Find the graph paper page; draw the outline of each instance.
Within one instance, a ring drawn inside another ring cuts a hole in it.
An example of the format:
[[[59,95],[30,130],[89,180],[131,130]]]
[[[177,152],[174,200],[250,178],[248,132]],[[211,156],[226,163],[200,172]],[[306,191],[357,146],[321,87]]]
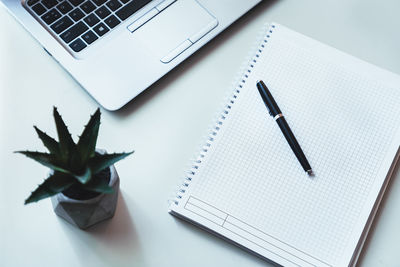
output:
[[[265,257],[283,265],[318,266],[348,266],[375,201],[383,184],[399,145],[400,105],[400,80],[398,76],[372,66],[276,24],[267,30],[255,57],[244,72],[243,79],[236,88],[234,96],[228,102],[221,118],[197,162],[177,204],[171,207],[172,211],[217,232]],[[273,118],[269,115],[256,87],[256,80],[263,80],[279,105],[315,173],[315,177],[309,177],[302,168]],[[390,117],[384,114],[397,114]]]

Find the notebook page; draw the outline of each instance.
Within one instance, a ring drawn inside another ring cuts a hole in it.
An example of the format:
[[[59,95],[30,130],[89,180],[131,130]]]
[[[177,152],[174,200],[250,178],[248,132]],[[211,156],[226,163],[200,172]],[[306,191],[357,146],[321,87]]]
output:
[[[337,51],[276,24],[267,35],[266,42],[249,72],[226,117],[195,172],[193,178],[178,204],[172,210],[229,238],[280,264],[291,265],[343,266],[349,263],[374,202],[399,145],[399,134],[400,116],[386,116],[382,114],[400,114],[400,78],[373,68],[374,73],[362,62],[345,56]],[[285,116],[315,173],[315,177],[311,178],[304,172],[277,125],[268,112],[255,86],[258,79],[264,80]],[[391,78],[382,82],[374,76]]]

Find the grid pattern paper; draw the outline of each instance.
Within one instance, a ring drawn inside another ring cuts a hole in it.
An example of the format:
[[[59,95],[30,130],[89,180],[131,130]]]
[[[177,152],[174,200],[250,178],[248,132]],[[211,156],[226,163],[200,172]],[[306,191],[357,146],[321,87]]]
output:
[[[185,193],[182,204],[186,204],[190,196],[199,203],[207,203],[220,213],[225,214],[243,222],[277,240],[277,244],[287,244],[301,254],[307,255],[324,264],[334,266],[339,263],[354,231],[362,232],[362,228],[354,229],[360,219],[360,214],[370,197],[371,189],[378,176],[379,171],[400,125],[400,88],[389,86],[359,72],[356,65],[339,64],[329,55],[318,54],[308,46],[296,43],[286,29],[284,34],[279,33],[281,25],[277,25],[263,43],[265,47],[255,58],[254,68],[249,67],[248,76],[223,123]],[[255,85],[258,79],[263,79],[280,107],[315,173],[315,177],[309,177],[303,170],[273,118],[269,115]],[[394,114],[389,117],[382,114]]]

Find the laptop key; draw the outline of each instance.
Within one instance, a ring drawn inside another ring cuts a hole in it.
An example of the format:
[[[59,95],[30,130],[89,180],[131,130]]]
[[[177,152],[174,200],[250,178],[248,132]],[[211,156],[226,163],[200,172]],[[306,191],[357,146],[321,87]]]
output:
[[[87,32],[83,35],[81,36],[84,41],[88,44],[90,44],[97,40],[98,38],[95,33],[91,32],[93,31],[89,31]]]
[[[93,30],[100,36],[102,36],[109,31],[108,27],[103,23],[100,23],[94,27]]]
[[[78,22],[77,24],[68,29],[60,35],[61,39],[65,41],[63,42],[69,43],[76,38],[81,35],[88,30],[88,27],[82,22]]]
[[[112,13],[104,6],[101,7],[95,11],[96,14],[102,19],[103,19]]]
[[[38,3],[38,4],[32,7],[32,10],[39,16],[41,16],[45,11],[46,13],[46,9],[42,4]]]
[[[28,6],[32,6],[40,1],[41,0],[28,0],[27,2]]]
[[[72,10],[73,7],[66,1],[63,2],[58,5],[57,4],[57,9],[63,14],[65,14]]]
[[[123,5],[117,0],[111,0],[107,2],[106,5],[113,11],[115,11]]]
[[[118,18],[113,15],[110,16],[103,21],[111,28],[113,28],[117,26],[120,22]]]
[[[98,6],[100,6],[106,2],[106,0],[91,0]]]
[[[76,22],[80,20],[80,19],[84,17],[84,13],[78,8],[75,9],[69,13],[69,16]]]
[[[91,27],[98,23],[100,21],[96,15],[92,13],[92,14],[89,15],[85,18],[84,19],[85,22]]]
[[[73,6],[77,7],[78,6],[82,3],[83,3],[84,0],[70,0],[70,2]]]
[[[32,11],[38,15],[48,26],[55,33],[75,52],[79,52],[89,46],[112,29],[121,24],[121,21],[126,19],[153,0],[25,0],[27,5],[31,7]]]
[[[53,9],[49,11],[46,13],[41,17],[43,21],[47,24],[51,24],[52,23],[61,17],[61,15],[54,7]]]
[[[51,27],[55,33],[56,32],[58,34],[62,32],[72,25],[73,23],[73,22],[69,17],[65,16],[64,17],[55,22]]]
[[[86,14],[88,14],[94,10],[95,10],[96,6],[92,3],[89,1],[87,1],[83,3],[80,7]]]
[[[79,52],[85,48],[86,47],[88,46],[80,39],[78,39],[76,40],[69,45],[73,51],[78,52]]]
[[[121,20],[124,20],[131,16],[134,13],[143,7],[150,2],[152,1],[150,0],[135,0],[131,2],[117,11],[116,14]]]
[[[49,9],[53,7],[59,3],[55,0],[42,0],[42,4],[48,8]]]

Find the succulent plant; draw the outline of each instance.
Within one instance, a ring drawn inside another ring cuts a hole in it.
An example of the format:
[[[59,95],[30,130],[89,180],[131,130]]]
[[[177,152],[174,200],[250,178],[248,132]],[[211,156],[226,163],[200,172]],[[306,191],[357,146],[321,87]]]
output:
[[[33,191],[29,197],[25,200],[25,204],[41,200],[72,188],[80,190],[84,192],[105,193],[113,193],[112,188],[108,185],[109,181],[109,177],[104,178],[104,175],[99,175],[99,173],[118,161],[133,153],[133,151],[128,153],[101,154],[96,152],[96,145],[100,123],[100,109],[96,110],[85,127],[77,143],[74,142],[69,132],[56,107],[54,107],[53,114],[56,126],[58,137],[58,142],[35,126],[34,128],[49,153],[29,151],[16,151],[38,162],[52,170],[49,177]]]

